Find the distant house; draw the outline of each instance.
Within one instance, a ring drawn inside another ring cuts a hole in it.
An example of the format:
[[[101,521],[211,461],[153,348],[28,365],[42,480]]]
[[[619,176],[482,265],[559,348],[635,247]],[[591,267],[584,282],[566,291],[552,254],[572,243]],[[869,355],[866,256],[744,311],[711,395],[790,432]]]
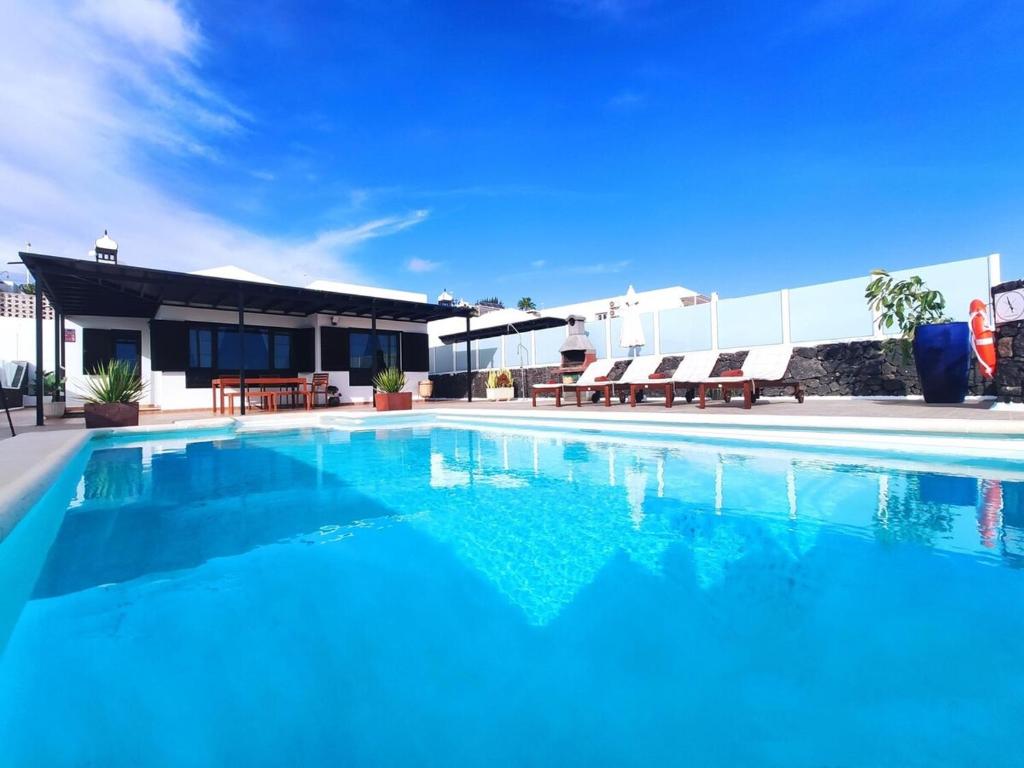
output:
[[[211,408],[211,380],[220,376],[291,376],[326,372],[343,402],[368,402],[372,396],[371,379],[376,368],[393,365],[405,371],[410,388],[429,374],[427,322],[466,314],[464,309],[427,303],[425,294],[320,280],[305,287],[283,285],[235,266],[184,273],[120,264],[115,260],[78,260],[24,252],[20,256],[64,331],[43,332],[46,362],[61,358],[68,381],[68,404],[75,405],[76,383],[98,364],[114,358],[135,361],[148,385],[148,403],[167,409]],[[40,331],[45,317],[35,324]],[[26,306],[35,297],[25,296]]]

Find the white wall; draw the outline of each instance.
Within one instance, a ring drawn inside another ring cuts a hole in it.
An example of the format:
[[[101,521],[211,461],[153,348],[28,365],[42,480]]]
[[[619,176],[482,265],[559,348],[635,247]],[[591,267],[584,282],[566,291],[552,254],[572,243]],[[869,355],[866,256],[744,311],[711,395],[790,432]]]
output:
[[[11,361],[28,361],[33,367],[36,361],[35,338],[35,318],[0,317],[0,360]],[[45,370],[53,370],[54,360],[54,320],[43,320],[44,366]]]
[[[720,299],[713,293],[710,304],[687,306],[680,300],[694,292],[677,287],[638,293],[640,311],[646,342],[641,354],[673,355],[700,350],[740,351],[759,346],[783,343],[801,347],[886,336],[875,327],[863,293],[869,278],[864,277],[747,296]],[[941,291],[947,301],[946,313],[955,320],[967,320],[969,300],[976,297],[989,302],[989,289],[1000,281],[1000,255],[992,255],[893,272],[897,279],[919,274],[930,288]],[[556,317],[575,313],[586,317],[586,330],[596,348],[598,357],[624,357],[625,351],[618,344],[619,319],[611,317],[609,303],[621,303],[621,298],[596,300],[545,310]],[[465,319],[457,318],[430,323],[431,371],[438,374],[465,371],[465,344],[442,345],[439,336],[465,331]],[[471,362],[475,370],[488,368],[479,361],[478,344],[497,344],[499,352],[491,367],[518,368],[518,356],[510,353],[517,345],[516,337],[500,337],[473,343]],[[522,333],[523,343],[531,352],[527,367],[550,365],[553,330]],[[486,322],[486,315],[473,321],[474,328]],[[547,360],[538,351],[543,346]]]

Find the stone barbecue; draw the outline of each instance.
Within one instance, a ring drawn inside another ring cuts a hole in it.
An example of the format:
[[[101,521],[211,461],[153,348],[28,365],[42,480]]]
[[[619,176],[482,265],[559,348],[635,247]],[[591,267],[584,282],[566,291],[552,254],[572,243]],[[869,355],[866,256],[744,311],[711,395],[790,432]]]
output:
[[[574,383],[589,364],[597,360],[596,350],[585,330],[585,318],[578,315],[570,315],[567,319],[568,334],[559,351],[561,360],[557,373],[561,374],[564,383]]]

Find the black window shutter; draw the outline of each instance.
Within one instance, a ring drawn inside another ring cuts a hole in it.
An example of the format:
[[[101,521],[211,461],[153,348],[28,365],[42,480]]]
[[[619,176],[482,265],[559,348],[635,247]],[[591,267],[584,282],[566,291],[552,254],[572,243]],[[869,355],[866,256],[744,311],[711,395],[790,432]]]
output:
[[[184,322],[157,320],[150,320],[151,364],[152,370],[159,371],[185,371],[189,364],[189,324]]]
[[[403,370],[411,372],[425,372],[429,370],[429,356],[428,333],[401,332],[401,357]]]
[[[327,326],[321,327],[321,370],[326,371],[349,371],[349,344],[348,329]]]
[[[89,374],[99,366],[106,363],[112,355],[112,343],[110,331],[106,329],[84,328],[83,333],[83,374]]]
[[[315,371],[315,328],[304,328],[292,331],[292,369],[302,373]]]

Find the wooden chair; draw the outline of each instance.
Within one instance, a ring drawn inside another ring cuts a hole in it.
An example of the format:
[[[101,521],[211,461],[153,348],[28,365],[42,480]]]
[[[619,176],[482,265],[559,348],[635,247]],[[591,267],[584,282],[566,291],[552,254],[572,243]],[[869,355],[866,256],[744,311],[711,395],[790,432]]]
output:
[[[316,398],[318,394],[322,394],[324,401],[326,407],[328,397],[326,390],[329,385],[329,373],[313,373],[312,378],[312,386],[311,395],[313,408],[316,404]]]

